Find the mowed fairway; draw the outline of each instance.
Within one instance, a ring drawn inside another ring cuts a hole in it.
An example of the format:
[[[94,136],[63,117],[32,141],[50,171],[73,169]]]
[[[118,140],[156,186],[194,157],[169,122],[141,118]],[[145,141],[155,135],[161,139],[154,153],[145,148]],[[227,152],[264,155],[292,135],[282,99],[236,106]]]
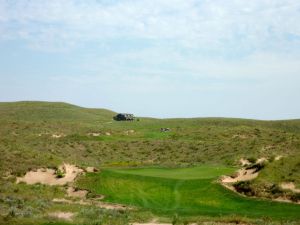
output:
[[[145,176],[156,177],[167,178],[184,180],[195,179],[206,179],[215,178],[222,175],[229,174],[235,171],[236,169],[228,167],[218,166],[212,167],[214,166],[197,166],[199,167],[183,168],[176,168],[172,169],[164,168],[150,168],[128,169],[118,169],[110,170],[119,173],[136,175]]]
[[[232,168],[209,166],[201,166],[201,167],[174,169],[158,169],[154,168],[144,169],[106,169],[99,173],[88,173],[77,182],[78,186],[89,190],[96,194],[102,194],[106,196],[105,201],[118,203],[122,203],[147,209],[158,214],[172,215],[176,213],[180,215],[190,216],[199,215],[211,216],[232,215],[251,217],[269,217],[275,219],[300,219],[300,205],[285,203],[273,202],[265,200],[259,200],[242,197],[226,189],[216,182],[218,177],[222,174],[227,174],[235,170]]]

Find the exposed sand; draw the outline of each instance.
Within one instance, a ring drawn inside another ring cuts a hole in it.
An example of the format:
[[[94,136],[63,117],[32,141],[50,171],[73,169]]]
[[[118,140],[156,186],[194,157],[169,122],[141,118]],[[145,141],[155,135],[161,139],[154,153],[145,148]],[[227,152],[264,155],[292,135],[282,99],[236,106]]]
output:
[[[239,223],[233,222],[217,222],[211,221],[209,222],[202,222],[201,225],[237,225],[235,224],[244,225],[250,225],[252,224],[241,222],[237,222]],[[194,224],[190,224],[193,225],[197,225],[196,223]]]
[[[251,161],[250,163],[249,160],[242,158],[241,158],[239,162],[240,162],[242,166],[244,166],[251,165]]]
[[[124,132],[127,136],[128,135],[135,133],[135,131],[133,130],[128,130]]]
[[[35,184],[39,183],[49,185],[64,185],[70,182],[73,182],[78,175],[84,171],[74,165],[67,164],[63,164],[65,165],[59,167],[60,170],[64,172],[64,177],[60,178],[57,178],[55,169],[39,169],[35,171],[30,171],[26,173],[24,177],[17,177],[17,183],[24,182],[28,184]]]
[[[99,170],[94,167],[88,167],[84,170],[87,172],[92,172],[90,173],[95,172],[99,172],[97,171]]]
[[[70,187],[67,189],[67,193],[69,197],[84,198],[85,198],[88,192],[89,191],[83,190],[76,190],[72,187]]]
[[[93,136],[96,137],[101,135],[101,133],[92,133],[94,132],[86,134],[89,136]]]
[[[38,136],[39,137],[46,135],[49,135],[49,133],[47,132],[43,133],[39,133]]]
[[[70,212],[52,212],[54,213],[49,213],[49,216],[58,218],[59,219],[67,220],[68,221],[72,221],[72,217],[74,216],[74,213]]]
[[[248,169],[244,168],[239,170],[238,170],[236,175],[234,176],[222,176],[220,180],[221,180],[221,184],[228,189],[232,190],[238,194],[242,195],[244,195],[238,192],[237,192],[235,188],[232,184],[233,184],[240,181],[246,181],[254,179],[258,176],[259,172],[255,168],[251,169]],[[280,186],[281,188],[290,190],[296,193],[300,193],[300,189],[296,188],[294,183],[290,182],[288,183],[282,183]],[[287,197],[282,196],[275,199],[275,198],[270,200],[281,202],[285,202],[297,204],[300,204],[300,201],[296,202],[290,201],[292,200],[285,198]],[[257,164],[263,162],[267,160],[266,158],[261,158],[257,160]]]
[[[59,199],[55,198],[57,199],[53,199],[53,202],[58,203],[76,204],[83,205],[91,205],[96,206],[100,208],[115,210],[120,210],[133,209],[124,205],[118,204],[109,203],[97,201],[89,200],[85,200],[73,201],[66,199],[63,198]]]
[[[173,225],[170,223],[163,223],[152,222],[148,223],[133,223],[130,225]]]
[[[201,222],[201,225],[236,225],[237,223],[233,223],[219,222]],[[170,223],[163,223],[152,222],[148,223],[133,223],[130,225],[173,225]],[[188,225],[199,225],[196,223],[191,223]],[[248,224],[242,223],[238,223],[239,225],[246,225]]]
[[[233,183],[241,181],[246,181],[254,179],[258,176],[258,172],[254,172],[257,170],[255,169],[240,169],[239,171],[238,169],[236,176],[233,177],[229,176],[224,176],[221,178],[221,182],[224,183]]]
[[[30,171],[26,173],[24,177],[17,177],[17,183],[24,182],[28,184],[34,184],[39,183],[49,185],[62,185],[69,184],[73,182],[77,176],[84,171],[74,165],[66,164],[63,165],[58,168],[65,173],[63,178],[57,178],[55,169],[46,169],[44,168]],[[67,193],[68,197],[80,198],[80,201],[74,201],[62,198],[60,199],[53,199],[53,202],[60,203],[74,204],[87,205],[93,205],[98,207],[107,209],[124,210],[129,209],[129,207],[119,204],[115,204],[98,201],[104,198],[101,196],[96,199],[86,199],[86,194],[87,196],[88,191],[84,190],[75,190],[73,186],[68,186]],[[51,214],[55,217],[64,219],[71,218],[70,214],[60,213]],[[87,170],[91,171],[95,171],[95,167],[88,167]]]
[[[130,225],[173,225],[170,223],[160,223],[153,221],[154,222],[144,223],[133,223]],[[198,225],[195,223],[191,223],[188,225]]]
[[[60,138],[66,136],[63,134],[52,134],[52,136],[50,137],[55,138]]]
[[[247,139],[248,137],[248,136],[243,134],[236,134],[231,137],[234,138]]]
[[[267,158],[263,157],[258,159],[257,159],[256,163],[260,163],[268,161]]]
[[[171,225],[173,224],[167,223],[160,223],[159,224],[158,219],[154,219],[150,222],[146,223],[133,223],[130,225]]]
[[[291,190],[291,191],[296,193],[300,193],[300,189],[297,189],[294,183],[293,182],[289,182],[287,183],[281,183],[280,186],[283,190],[284,189]]]

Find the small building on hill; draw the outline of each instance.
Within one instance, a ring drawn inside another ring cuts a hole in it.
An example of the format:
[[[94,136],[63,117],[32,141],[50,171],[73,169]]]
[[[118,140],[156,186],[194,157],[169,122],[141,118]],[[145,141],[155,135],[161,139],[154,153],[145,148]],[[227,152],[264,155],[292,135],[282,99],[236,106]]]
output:
[[[133,121],[134,119],[134,115],[132,114],[124,113],[120,113],[113,117],[114,120],[119,121]]]

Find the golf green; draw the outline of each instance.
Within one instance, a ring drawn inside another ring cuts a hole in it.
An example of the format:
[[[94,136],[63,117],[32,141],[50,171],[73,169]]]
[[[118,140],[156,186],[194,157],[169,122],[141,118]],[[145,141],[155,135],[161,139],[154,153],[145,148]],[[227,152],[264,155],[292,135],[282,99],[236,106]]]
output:
[[[275,219],[300,219],[300,205],[285,203],[243,197],[221,186],[217,181],[218,177],[223,174],[227,174],[233,172],[233,168],[210,166],[199,166],[201,167],[170,169],[157,168],[131,169],[105,169],[100,173],[88,173],[77,181],[78,187],[87,189],[96,194],[101,194],[106,196],[105,201],[126,204],[150,210],[155,213],[168,215],[176,213],[182,215],[208,215],[212,216],[235,215],[250,217],[269,217]]]

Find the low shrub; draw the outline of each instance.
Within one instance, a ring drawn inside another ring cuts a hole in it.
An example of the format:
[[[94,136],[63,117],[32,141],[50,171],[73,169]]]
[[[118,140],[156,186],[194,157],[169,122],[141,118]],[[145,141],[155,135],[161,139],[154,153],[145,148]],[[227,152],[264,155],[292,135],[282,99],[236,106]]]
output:
[[[64,172],[59,169],[57,169],[56,172],[56,177],[58,178],[62,178],[66,175],[63,173]]]
[[[248,196],[253,196],[255,194],[254,191],[251,186],[249,181],[239,181],[241,182],[236,182],[238,183],[234,184],[235,189],[239,192],[244,194]]]

